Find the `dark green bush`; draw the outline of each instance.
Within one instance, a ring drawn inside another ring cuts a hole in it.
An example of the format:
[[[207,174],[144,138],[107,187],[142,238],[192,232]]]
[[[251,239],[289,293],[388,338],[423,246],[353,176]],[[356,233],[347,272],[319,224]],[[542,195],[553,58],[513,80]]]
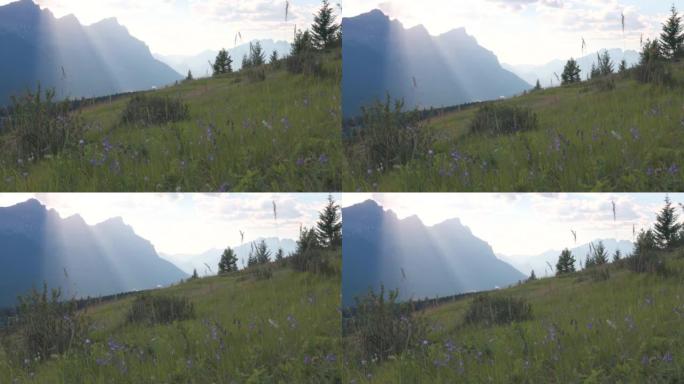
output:
[[[264,66],[260,66],[258,67],[251,67],[245,70],[246,74],[247,77],[250,82],[260,82],[265,80],[266,78],[266,70]]]
[[[624,259],[624,263],[629,270],[636,273],[653,273],[662,276],[668,275],[668,270],[661,252],[656,250],[643,249]]]
[[[319,274],[326,276],[332,276],[336,275],[338,271],[334,268],[325,253],[325,252],[317,248],[310,248],[300,252],[296,252],[288,258],[290,264],[294,270],[302,272],[309,272]]]
[[[291,55],[284,59],[287,71],[294,74],[302,74],[323,77],[325,76],[322,55],[310,50],[306,50],[296,55]]]
[[[414,316],[411,303],[397,303],[398,291],[392,291],[385,295],[385,290],[382,286],[378,295],[371,291],[365,296],[356,298],[357,305],[351,318],[345,321],[345,335],[350,335],[356,348],[358,348],[362,358],[366,360],[385,360],[391,356],[397,356],[406,350],[419,345],[424,339],[427,332],[424,323]]]
[[[524,321],[532,319],[532,310],[531,305],[521,298],[492,296],[485,294],[475,297],[471,303],[465,316],[465,324],[483,324],[487,326],[506,324],[518,321]]]
[[[135,299],[131,306],[127,315],[127,322],[149,325],[162,324],[169,324],[178,321],[193,319],[195,316],[194,306],[190,300],[184,297],[170,296],[163,296],[141,295]]]
[[[129,101],[121,116],[121,120],[123,124],[132,124],[153,125],[176,122],[185,120],[189,118],[189,106],[179,99],[173,99],[169,97],[153,96],[148,96],[143,94],[139,94],[132,97]]]
[[[3,338],[4,349],[17,361],[22,362],[48,359],[55,355],[61,355],[73,349],[83,346],[86,339],[88,325],[82,314],[78,312],[75,300],[63,301],[61,290],[53,289],[50,293],[45,283],[41,292],[34,289],[28,294],[19,298],[19,304],[17,310],[18,319],[10,329],[9,334]]]
[[[538,129],[538,122],[537,115],[531,109],[505,105],[501,104],[484,104],[477,112],[471,124],[471,132],[477,134],[499,135],[504,134],[512,134],[526,131]]]
[[[12,97],[12,105],[7,112],[7,116],[4,120],[2,130],[9,134],[1,150],[6,153],[23,160],[34,159],[38,160],[50,155],[55,155],[68,148],[77,146],[83,136],[84,125],[79,117],[70,111],[70,105],[69,101],[58,102],[54,100],[55,94],[54,89],[49,89],[42,93],[40,85],[35,93],[29,91],[24,96]]]
[[[663,60],[652,59],[652,60],[641,64],[636,67],[634,72],[636,80],[642,83],[661,85],[669,85],[674,82],[674,78],[670,68]]]

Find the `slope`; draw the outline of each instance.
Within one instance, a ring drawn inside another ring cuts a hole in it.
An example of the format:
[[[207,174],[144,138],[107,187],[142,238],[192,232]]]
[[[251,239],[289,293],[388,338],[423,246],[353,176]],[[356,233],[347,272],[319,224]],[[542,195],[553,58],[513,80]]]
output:
[[[141,383],[145,382],[184,383],[238,383],[291,382],[306,383],[339,382],[340,331],[339,304],[339,277],[324,277],[306,272],[296,272],[285,266],[273,266],[271,279],[258,278],[254,270],[193,280],[168,288],[152,291],[147,295],[186,297],[195,307],[195,318],[164,325],[129,324],[125,320],[133,299],[129,297],[89,307],[82,312],[91,323],[85,347],[74,346],[69,354],[40,363],[34,361],[19,368],[9,358],[8,351],[0,347],[0,382],[43,383]],[[325,256],[333,259],[338,273],[340,255],[331,253]]]
[[[592,383],[623,382],[668,383],[681,382],[684,378],[684,283],[684,248],[669,254],[666,263],[671,272],[665,277],[655,274],[640,274],[611,266],[608,279],[599,279],[590,271],[529,282],[512,288],[490,293],[494,297],[514,296],[526,299],[531,305],[533,319],[506,325],[490,326],[464,324],[464,318],[472,299],[460,297],[449,303],[430,307],[416,314],[418,321],[424,321],[428,333],[421,345],[385,362],[361,362],[353,360],[353,347],[346,343],[351,368],[345,371],[345,380],[360,383],[442,383],[461,382],[560,383],[577,382]]]

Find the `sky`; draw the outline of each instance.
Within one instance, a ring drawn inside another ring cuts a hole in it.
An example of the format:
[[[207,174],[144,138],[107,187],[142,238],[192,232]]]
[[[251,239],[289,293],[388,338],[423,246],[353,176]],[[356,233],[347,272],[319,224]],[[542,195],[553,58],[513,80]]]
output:
[[[147,43],[153,53],[168,55],[193,55],[209,49],[232,48],[235,44],[235,37],[239,31],[244,43],[256,39],[292,40],[295,23],[298,28],[308,27],[313,22],[313,14],[320,6],[321,0],[290,0],[288,21],[285,21],[285,0],[94,0],[33,0],[43,8],[48,8],[57,18],[73,13],[83,25],[92,24],[106,18],[116,17],[120,23],[126,27],[133,36]],[[0,0],[0,5],[4,5],[15,0]]]
[[[300,226],[312,227],[318,219],[318,212],[327,204],[328,194],[111,194],[89,194],[70,193],[66,194],[0,194],[0,207],[7,207],[34,197],[46,206],[56,210],[63,219],[77,213],[91,226],[115,217],[120,217],[140,236],[152,242],[158,253],[171,254],[199,254],[211,249],[220,249],[241,244],[240,230],[245,233],[244,243],[259,238],[277,237],[297,240]],[[277,221],[273,215],[273,201],[277,206]],[[332,195],[338,201],[340,195]]]
[[[566,247],[570,248],[599,239],[633,240],[633,225],[637,232],[652,226],[657,213],[664,205],[665,194],[502,194],[464,193],[460,194],[344,194],[341,205],[347,207],[371,199],[387,209],[394,211],[400,219],[416,215],[427,225],[434,225],[449,219],[458,218],[479,238],[488,242],[496,253],[514,257],[533,256],[551,250],[561,250]],[[674,203],[684,203],[684,194],[669,194]],[[684,218],[683,210],[677,205],[680,218]],[[612,202],[616,205],[615,220],[613,216]],[[577,232],[577,244],[573,238],[572,231]]]
[[[679,10],[684,10],[684,0],[479,0],[475,1],[433,0],[344,0],[344,17],[352,17],[376,8],[382,10],[392,18],[400,21],[408,28],[422,23],[432,35],[437,35],[459,27],[465,27],[467,32],[478,40],[479,44],[494,52],[502,62],[513,65],[531,64],[538,65],[557,59],[565,60],[602,49],[617,48],[639,50],[641,37],[657,37],[673,3]],[[625,32],[623,36],[621,21],[622,12],[625,16]],[[587,48],[582,50],[582,37],[586,40]]]

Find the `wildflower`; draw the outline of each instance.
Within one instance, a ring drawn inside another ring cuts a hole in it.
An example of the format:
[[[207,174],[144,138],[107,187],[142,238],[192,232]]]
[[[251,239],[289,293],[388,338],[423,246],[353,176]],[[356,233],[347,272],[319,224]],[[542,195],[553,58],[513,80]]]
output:
[[[647,176],[651,177],[652,176],[653,176],[655,172],[653,168],[652,167],[648,167],[646,171]]]
[[[304,358],[304,364],[307,365],[311,364],[312,362],[312,360],[310,356],[309,355],[305,355]]]
[[[287,117],[283,117],[281,120],[282,125],[284,126],[285,130],[288,130],[290,127],[290,123],[288,118]]]
[[[668,173],[673,176],[677,174],[679,170],[676,164],[672,164],[668,169]]]
[[[644,365],[648,365],[650,363],[650,359],[647,355],[643,355],[641,359],[641,363]]]
[[[303,158],[299,157],[296,161],[296,165],[299,166],[303,166],[305,164],[305,160]]]
[[[219,188],[219,192],[222,193],[223,193],[227,192],[230,188],[230,184],[226,182],[224,182]]]
[[[455,151],[451,153],[451,155],[452,159],[457,162],[461,160],[463,158],[460,152],[456,151]]]
[[[423,339],[425,340],[422,340],[421,344],[424,346],[425,346],[429,345],[429,341],[427,339]]]
[[[337,361],[337,359],[336,355],[332,354],[328,354],[327,356],[326,354],[326,361],[333,363]]]
[[[327,155],[323,154],[319,157],[319,163],[323,165],[328,163],[329,159]]]
[[[556,135],[554,138],[553,144],[553,148],[556,152],[560,151],[561,145],[561,140],[559,135]]]
[[[661,360],[666,363],[668,363],[668,364],[673,362],[673,355],[669,351],[664,355],[663,356]]]
[[[80,147],[84,146],[85,142],[83,139],[81,139],[78,144],[80,145],[78,146],[82,146]]]
[[[290,315],[287,316],[287,321],[292,329],[297,328],[297,321],[294,316]]]
[[[587,327],[589,330],[593,329],[593,323],[591,322],[590,321],[587,325]]]
[[[434,152],[431,148],[428,152],[428,156],[430,157],[434,156]]]
[[[636,127],[632,127],[630,130],[630,132],[634,140],[639,140],[640,136],[639,131]]]
[[[113,338],[109,338],[108,342],[108,346],[111,351],[114,352],[125,349],[124,348],[124,346],[116,342]]]

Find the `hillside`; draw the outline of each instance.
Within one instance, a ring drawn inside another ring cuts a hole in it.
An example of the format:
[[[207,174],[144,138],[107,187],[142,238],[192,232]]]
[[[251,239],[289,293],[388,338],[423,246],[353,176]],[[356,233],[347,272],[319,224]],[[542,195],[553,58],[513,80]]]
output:
[[[230,274],[193,280],[168,288],[152,291],[151,296],[174,296],[190,299],[196,313],[193,318],[164,325],[130,324],[125,320],[134,298],[130,297],[85,308],[82,313],[90,323],[84,345],[74,345],[69,353],[43,362],[31,361],[24,363],[11,361],[4,342],[0,348],[0,383],[148,383],[257,383],[280,382],[315,383],[340,382],[340,320],[338,311],[340,296],[340,277],[324,277],[306,272],[296,272],[287,267],[273,265],[272,278],[259,278],[254,269]],[[333,260],[338,273],[340,254],[325,254]]]
[[[451,302],[429,307],[415,314],[415,321],[424,323],[427,336],[415,346],[401,354],[382,361],[361,360],[356,354],[358,342],[353,336],[348,336],[345,345],[349,366],[344,375],[344,381],[362,383],[450,383],[457,382],[480,383],[615,383],[619,382],[662,383],[678,383],[684,380],[684,261],[684,248],[666,255],[666,264],[671,273],[666,276],[633,272],[611,265],[608,280],[596,279],[600,275],[588,271],[530,282],[511,288],[489,293],[492,298],[510,296],[525,299],[531,307],[532,319],[504,325],[467,324],[464,320],[471,304],[479,296],[457,298]]]
[[[181,75],[165,64],[155,59],[146,44],[130,35],[129,31],[114,18],[106,19],[88,26],[83,26],[73,14],[57,19],[47,8],[43,9],[31,0],[19,0],[0,7],[0,44],[3,48],[3,58],[0,62],[0,71],[3,75],[3,80],[0,84],[0,106],[10,105],[10,96],[16,96],[28,88],[32,88],[39,84],[47,88],[55,88],[58,98],[70,98],[93,97],[139,90],[146,90],[156,87],[160,88],[181,79]]]
[[[445,106],[481,100],[497,99],[503,96],[513,96],[533,87],[502,67],[494,53],[481,46],[474,37],[468,34],[464,28],[455,29],[438,36],[432,36],[423,25],[406,28],[397,20],[392,20],[378,9],[352,18],[344,18],[341,25],[344,31],[343,52],[344,59],[343,88],[344,117],[358,116],[363,108],[377,99],[384,99],[387,92],[395,98],[404,100],[408,108],[420,107],[424,108]]]
[[[420,147],[411,147],[402,152],[399,143],[391,154],[406,160],[385,167],[368,161],[367,143],[347,143],[351,172],[344,180],[344,190],[387,191],[603,191],[636,191],[675,190],[684,188],[684,134],[684,94],[680,91],[684,79],[684,62],[666,64],[673,74],[672,86],[636,82],[633,69],[625,75],[613,75],[609,78],[538,91],[501,101],[490,102],[483,105],[526,108],[536,115],[537,127],[512,134],[471,134],[471,125],[482,104],[425,112],[423,120],[416,122],[425,136],[416,140]],[[414,126],[413,118],[408,115],[397,119]]]
[[[65,140],[51,143],[53,150],[40,157],[31,155],[43,147],[30,151],[16,145],[17,132],[0,133],[0,191],[205,191],[332,191],[341,189],[340,171],[343,157],[339,135],[341,117],[340,94],[341,58],[338,50],[313,54],[311,66],[320,65],[315,74],[292,74],[281,61],[277,68],[270,66],[187,82],[161,90],[76,103],[79,108],[65,116],[35,116],[27,111],[27,119],[53,119],[58,127],[66,125]],[[30,130],[37,126],[28,124],[17,129]],[[125,110],[133,120],[124,120]],[[36,105],[26,105],[31,112]],[[49,138],[59,140],[58,135]]]

